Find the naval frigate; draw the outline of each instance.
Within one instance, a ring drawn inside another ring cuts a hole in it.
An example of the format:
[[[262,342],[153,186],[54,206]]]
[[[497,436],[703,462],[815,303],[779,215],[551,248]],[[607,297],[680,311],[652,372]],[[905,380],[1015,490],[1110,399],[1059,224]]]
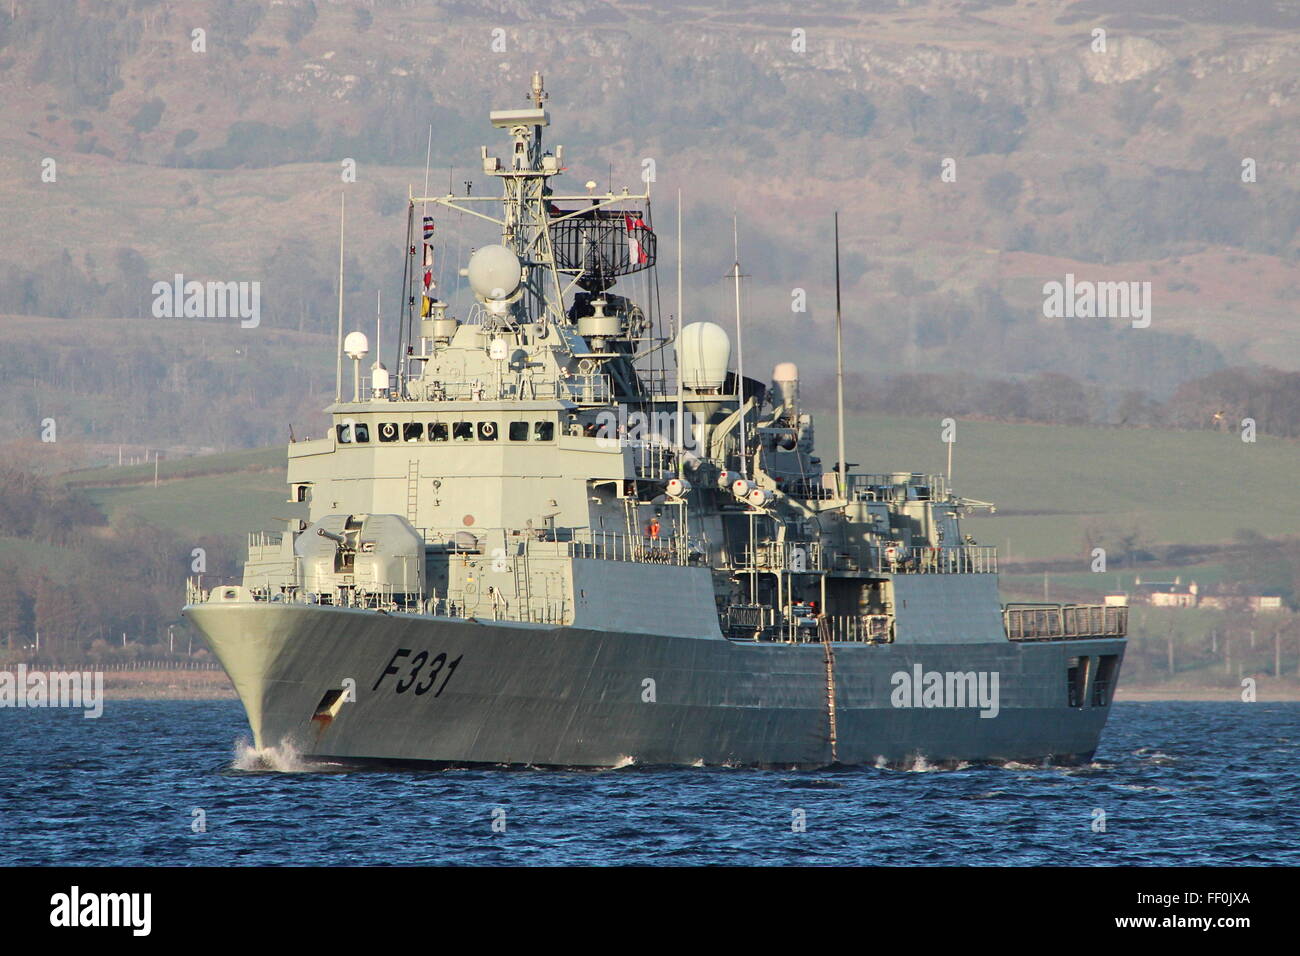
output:
[[[985,503],[955,495],[945,474],[854,472],[844,460],[841,362],[839,461],[828,469],[816,453],[813,424],[793,363],[778,364],[769,383],[746,377],[727,330],[709,321],[682,321],[679,200],[677,315],[663,315],[655,277],[658,248],[648,190],[563,193],[551,185],[565,171],[563,149],[542,146],[550,119],[540,75],[534,76],[526,106],[488,114],[509,141],[505,159],[481,151],[481,171],[500,182],[500,195],[412,195],[408,204],[402,307],[392,373],[378,359],[361,375],[369,344],[361,331],[344,336],[341,304],[335,394],[326,436],[288,444],[288,498],[307,507],[284,531],[251,534],[241,584],[190,581],[184,613],[204,637],[239,692],[258,749],[290,744],[305,758],[577,767],[641,764],[794,767],[1091,759],[1107,718],[1125,647],[1126,607],[1000,603],[996,551],[962,532],[961,519]],[[493,238],[455,266],[468,284],[463,321],[440,296],[431,263],[438,220],[428,210],[492,223]]]

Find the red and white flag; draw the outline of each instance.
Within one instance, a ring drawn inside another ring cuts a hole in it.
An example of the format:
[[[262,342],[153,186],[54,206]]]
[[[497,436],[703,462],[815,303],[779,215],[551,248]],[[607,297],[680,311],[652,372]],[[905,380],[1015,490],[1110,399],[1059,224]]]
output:
[[[648,256],[636,234],[638,228],[643,230],[648,229],[639,215],[634,219],[631,214],[625,214],[625,220],[629,253],[629,263],[644,264],[648,262]]]

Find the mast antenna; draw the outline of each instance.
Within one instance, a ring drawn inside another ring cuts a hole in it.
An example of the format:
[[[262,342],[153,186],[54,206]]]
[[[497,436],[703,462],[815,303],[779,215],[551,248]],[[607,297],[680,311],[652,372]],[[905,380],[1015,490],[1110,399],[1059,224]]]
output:
[[[733,268],[735,307],[737,334],[737,393],[738,415],[737,423],[739,444],[740,470],[742,479],[749,477],[746,463],[747,445],[745,426],[745,404],[743,362],[743,331],[741,311],[740,286],[741,275],[738,251],[738,223],[736,214],[733,209],[733,244],[735,259]]]
[[[343,301],[344,293],[343,285],[344,279],[344,231],[345,193],[341,193],[340,198],[339,266],[338,301],[336,364],[336,387],[335,402],[339,403],[341,399],[341,390],[343,355],[343,315],[344,305]]]
[[[846,461],[844,429],[844,419],[843,360],[839,231],[838,226],[838,210],[834,217],[835,264],[836,306],[835,318],[836,330],[836,372],[839,489],[840,499],[845,501],[847,492],[846,475]]]
[[[677,290],[676,341],[680,344],[683,325],[683,237],[681,188],[677,189]],[[684,462],[686,445],[683,430],[684,424],[683,401],[683,387],[679,345],[677,351],[677,418],[676,429],[678,468],[678,479],[684,477]]]

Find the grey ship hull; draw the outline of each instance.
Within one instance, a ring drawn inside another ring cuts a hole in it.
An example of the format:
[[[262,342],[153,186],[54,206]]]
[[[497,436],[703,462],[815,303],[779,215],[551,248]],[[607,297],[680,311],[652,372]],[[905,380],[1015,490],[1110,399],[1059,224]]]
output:
[[[645,765],[820,766],[832,764],[826,659],[822,644],[795,646],[400,614],[300,605],[192,605],[184,611],[204,635],[238,690],[259,749],[289,742],[305,757],[539,766],[608,767],[634,762]],[[834,645],[834,686],[838,763],[888,765],[964,761],[1087,762],[1095,751],[1110,708],[1108,691],[1094,700],[1092,678],[1072,707],[1066,681],[1068,661],[1079,656],[1116,655],[1111,687],[1118,675],[1124,640],[1092,639],[1071,641]],[[893,676],[919,666],[926,672],[997,672],[1000,700],[996,716],[982,717],[977,706],[895,706]],[[321,712],[330,691],[346,688],[353,680],[357,698]],[[414,678],[410,674],[422,651],[427,653]],[[446,655],[435,677],[431,669],[438,655]]]

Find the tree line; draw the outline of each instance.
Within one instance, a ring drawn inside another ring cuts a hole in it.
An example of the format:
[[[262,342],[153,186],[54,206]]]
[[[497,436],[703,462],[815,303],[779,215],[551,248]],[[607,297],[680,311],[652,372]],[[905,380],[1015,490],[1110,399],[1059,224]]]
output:
[[[1061,372],[1041,372],[1019,378],[998,378],[951,372],[903,373],[877,378],[850,372],[845,375],[846,405],[852,410],[893,415],[944,415],[1006,422],[1163,428],[1240,432],[1249,419],[1258,435],[1300,439],[1300,373],[1271,368],[1233,367],[1183,382],[1167,400],[1159,400],[1143,389],[1119,390],[1080,380]],[[834,379],[825,376],[815,383],[813,394],[834,395]]]
[[[179,612],[195,546],[203,548],[209,575],[219,578],[236,575],[235,542],[221,537],[206,537],[190,542],[133,514],[110,519],[84,495],[55,481],[6,466],[0,469],[0,520],[3,524],[0,553],[0,650],[15,656],[32,656],[39,633],[40,657],[46,660],[74,660],[96,647],[120,646],[125,633],[130,644],[165,651],[168,625],[180,625]]]

